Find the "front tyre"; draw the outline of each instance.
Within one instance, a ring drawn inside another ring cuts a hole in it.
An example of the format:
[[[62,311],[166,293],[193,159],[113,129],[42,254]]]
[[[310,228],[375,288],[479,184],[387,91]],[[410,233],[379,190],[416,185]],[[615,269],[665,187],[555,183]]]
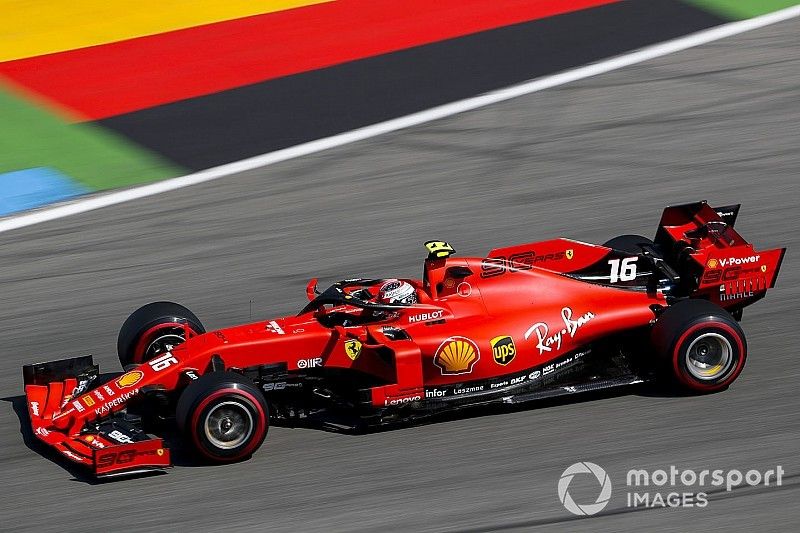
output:
[[[249,457],[264,442],[268,429],[268,408],[262,393],[256,387],[251,380],[232,372],[217,372],[204,375],[188,385],[179,398],[176,411],[177,424],[187,440],[199,455],[212,462],[219,463],[235,462]]]
[[[198,318],[188,309],[176,303],[170,302],[154,302],[141,307],[129,316],[121,327],[118,338],[117,349],[120,362],[123,368],[131,364],[141,364],[185,341],[185,324],[196,334],[204,333],[205,329]]]
[[[661,356],[662,368],[683,387],[699,392],[714,392],[727,388],[740,374],[746,361],[747,349],[745,336],[737,321],[726,311],[713,303],[703,300],[684,300],[668,308],[658,319],[652,331],[652,338],[654,346]]]

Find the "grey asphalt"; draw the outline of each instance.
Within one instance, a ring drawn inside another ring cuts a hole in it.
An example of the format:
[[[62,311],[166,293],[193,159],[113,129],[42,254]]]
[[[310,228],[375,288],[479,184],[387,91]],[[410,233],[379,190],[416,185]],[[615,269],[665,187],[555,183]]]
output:
[[[0,398],[0,457],[2,530],[50,531],[191,530],[364,531],[564,530],[569,531],[794,530],[799,519],[800,482],[798,366],[800,278],[797,267],[800,157],[800,23],[797,19],[614,72],[412,129],[207,184],[0,235]],[[119,368],[114,354],[117,329],[129,312],[147,301],[167,299],[185,303],[211,328],[248,320],[250,299],[255,317],[289,314],[303,306],[306,279],[318,275],[326,281],[357,275],[418,275],[424,254],[421,243],[432,238],[449,240],[464,255],[481,255],[494,246],[562,236],[601,242],[622,232],[653,234],[662,206],[696,199],[744,204],[737,228],[759,248],[789,246],[777,288],[744,315],[751,353],[744,373],[728,391],[705,397],[629,394],[357,436],[302,429],[273,428],[264,447],[248,462],[221,467],[178,466],[165,475],[97,485],[87,484],[25,446],[13,400],[21,394],[22,363],[90,352],[107,372]],[[626,509],[625,473],[632,468],[666,468],[785,469],[783,485],[713,492],[706,508]],[[566,466],[587,459],[607,469],[615,488],[608,508],[598,516],[575,519],[559,503],[555,485]]]

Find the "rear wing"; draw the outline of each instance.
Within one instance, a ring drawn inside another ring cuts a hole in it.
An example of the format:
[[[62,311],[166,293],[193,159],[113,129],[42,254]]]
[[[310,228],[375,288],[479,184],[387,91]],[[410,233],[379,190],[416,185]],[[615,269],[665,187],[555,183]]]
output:
[[[682,290],[688,295],[710,299],[729,309],[741,308],[763,297],[768,289],[774,287],[785,253],[785,247],[758,251],[734,228],[740,209],[740,204],[713,208],[705,201],[667,207],[663,212],[654,243],[669,265],[680,274]]]

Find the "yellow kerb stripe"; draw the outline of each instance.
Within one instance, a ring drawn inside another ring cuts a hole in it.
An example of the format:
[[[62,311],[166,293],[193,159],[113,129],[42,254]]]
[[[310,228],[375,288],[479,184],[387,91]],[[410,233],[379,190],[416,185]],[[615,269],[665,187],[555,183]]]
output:
[[[97,45],[206,24],[321,3],[328,0],[135,0],[0,0],[0,62]]]

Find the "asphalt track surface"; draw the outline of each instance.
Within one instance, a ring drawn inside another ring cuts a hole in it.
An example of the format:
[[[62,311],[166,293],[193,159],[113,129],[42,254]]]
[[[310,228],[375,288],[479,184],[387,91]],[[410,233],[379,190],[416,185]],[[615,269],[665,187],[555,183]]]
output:
[[[800,281],[797,268],[799,193],[800,22],[796,19],[587,80],[382,137],[210,183],[1,235],[0,397],[0,473],[3,481],[2,530],[140,530],[415,531],[554,530],[577,531],[663,530],[667,531],[794,530],[800,515],[797,505],[800,486],[798,366]],[[18,415],[22,363],[91,352],[106,371],[118,369],[114,353],[117,328],[132,309],[152,299],[171,299],[188,305],[212,328],[248,320],[250,298],[255,318],[294,312],[303,305],[305,280],[317,274],[327,281],[357,275],[419,275],[425,239],[448,239],[463,255],[480,255],[495,246],[563,235],[594,242],[625,232],[653,233],[662,205],[702,198],[721,204],[744,202],[737,228],[758,247],[789,246],[777,288],[744,314],[751,355],[743,375],[728,391],[703,398],[643,392],[451,420],[419,427],[355,436],[305,429],[272,428],[265,446],[248,462],[221,467],[178,466],[165,475],[95,485],[82,481],[25,445]],[[786,470],[782,487],[713,492],[706,509],[626,509],[624,475],[630,468],[773,468],[779,463]],[[605,512],[590,518],[572,518],[559,503],[555,485],[564,468],[580,459],[596,462],[608,471],[616,489]]]

